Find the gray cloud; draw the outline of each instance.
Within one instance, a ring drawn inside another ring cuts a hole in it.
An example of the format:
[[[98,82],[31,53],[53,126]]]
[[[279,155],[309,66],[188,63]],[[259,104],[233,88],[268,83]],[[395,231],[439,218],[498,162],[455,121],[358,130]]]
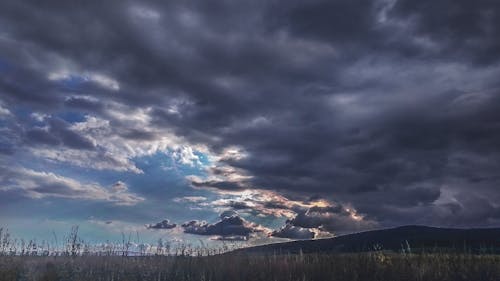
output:
[[[68,128],[71,125],[63,120],[56,118],[49,118],[48,122],[48,128],[42,128],[36,127],[29,129],[26,133],[26,138],[28,142],[34,143],[38,143],[48,145],[63,145],[69,148],[76,149],[87,149],[91,150],[95,148],[94,144],[87,138]]]
[[[354,210],[338,205],[339,206],[327,207],[312,207],[304,211],[299,212],[295,217],[287,221],[287,225],[289,225],[304,228],[316,228],[334,234],[342,234],[362,231],[372,229],[378,226],[376,222],[368,220],[357,214]]]
[[[450,57],[454,59],[467,59],[476,63],[489,64],[498,62],[500,51],[499,39],[500,31],[500,8],[498,4],[493,1],[483,0],[473,2],[460,0],[460,1],[443,0],[435,1],[420,1],[418,4],[412,1],[400,0],[395,3],[394,7],[391,11],[392,15],[402,18],[408,18],[413,20],[412,31],[417,35],[424,37],[428,40],[437,44],[437,54],[441,57]]]
[[[153,224],[148,224],[147,223],[146,228],[151,229],[172,229],[176,227],[177,225],[174,223],[169,223],[171,222],[167,219],[160,222]]]
[[[228,236],[231,241],[232,237],[238,236],[243,237],[243,236],[248,237],[252,233],[257,232],[261,232],[262,228],[255,224],[247,221],[239,216],[236,212],[223,212],[220,216],[220,221],[212,224],[202,221],[193,220],[182,224],[185,233],[195,234],[200,235],[215,235],[224,237]]]
[[[296,226],[290,224],[286,224],[286,225],[279,229],[279,230],[272,231],[271,236],[282,238],[297,239],[311,239],[315,237],[315,233],[311,230],[307,228],[304,228]]]

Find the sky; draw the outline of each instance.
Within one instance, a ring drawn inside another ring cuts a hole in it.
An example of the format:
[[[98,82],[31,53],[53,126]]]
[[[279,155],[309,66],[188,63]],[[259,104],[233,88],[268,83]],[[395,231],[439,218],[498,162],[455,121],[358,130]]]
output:
[[[147,242],[160,238],[179,243],[220,243],[237,240],[245,245],[299,239],[321,238],[374,229],[416,224],[445,227],[499,227],[500,221],[500,3],[492,0],[405,0],[257,1],[8,1],[0,1],[0,226],[7,227],[17,237],[52,239],[54,233],[66,234],[76,224],[83,238],[95,242],[121,239],[122,233],[134,235]]]

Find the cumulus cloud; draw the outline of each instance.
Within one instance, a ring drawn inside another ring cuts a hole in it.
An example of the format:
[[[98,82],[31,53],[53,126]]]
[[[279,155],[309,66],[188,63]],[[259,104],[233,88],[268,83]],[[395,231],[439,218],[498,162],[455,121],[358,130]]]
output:
[[[177,225],[174,223],[169,223],[171,222],[167,219],[160,222],[153,224],[148,224],[147,223],[146,228],[151,229],[171,229],[176,227]]]
[[[106,188],[94,183],[82,183],[71,178],[65,177],[49,172],[43,172],[22,168],[11,169],[7,168],[1,168],[0,179],[0,190],[18,192],[22,195],[36,199],[50,197],[87,200],[106,201],[118,205],[132,206],[145,200],[143,198],[128,191],[127,187],[124,183],[120,182],[115,183],[111,188]]]
[[[212,224],[202,221],[193,220],[182,224],[185,233],[195,234],[200,235],[211,235],[225,237],[230,237],[243,236],[247,237],[251,234],[257,232],[262,232],[264,229],[260,226],[254,223],[250,222],[239,216],[236,212],[232,211],[233,212],[223,212],[220,216],[220,220]]]
[[[271,236],[283,238],[296,239],[311,239],[315,237],[315,232],[307,228],[304,228],[296,226],[290,224],[286,224],[286,225],[279,229],[279,230],[272,231]]]
[[[248,190],[246,191],[223,196],[224,197],[211,202],[200,202],[199,206],[207,206],[230,213],[236,211],[243,213],[247,213],[259,217],[274,217],[278,218],[283,217],[287,218],[283,233],[288,232],[301,230],[299,233],[307,232],[308,229],[313,233],[313,237],[321,237],[372,229],[378,226],[377,222],[365,217],[365,215],[359,213],[352,207],[339,203],[327,201],[323,199],[311,198],[307,200],[303,198],[294,200],[274,192],[262,190]]]

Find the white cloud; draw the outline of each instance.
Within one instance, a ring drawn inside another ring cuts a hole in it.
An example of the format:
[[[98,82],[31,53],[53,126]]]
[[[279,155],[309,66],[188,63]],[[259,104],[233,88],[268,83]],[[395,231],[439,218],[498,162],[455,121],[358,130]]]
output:
[[[136,167],[134,163],[127,158],[126,155],[114,154],[104,150],[92,151],[64,148],[31,148],[30,151],[36,156],[51,161],[69,163],[73,165],[86,168],[90,168],[98,170],[108,170],[126,172],[126,171],[139,174],[143,171]]]
[[[103,87],[111,90],[118,91],[120,88],[118,81],[108,76],[98,73],[94,73],[90,72],[92,73],[87,73],[84,77],[89,80]]]
[[[126,171],[136,173],[143,173],[133,162],[133,158],[151,155],[160,152],[166,153],[171,152],[170,156],[180,164],[194,166],[202,166],[201,162],[195,151],[206,151],[205,147],[187,144],[181,139],[169,132],[160,128],[155,128],[150,125],[149,108],[132,109],[118,104],[113,103],[108,106],[106,114],[112,118],[108,119],[94,116],[86,116],[84,121],[72,124],[69,128],[72,132],[83,136],[94,144],[95,150],[82,150],[56,146],[33,147],[29,149],[35,156],[53,161],[69,163],[76,166],[101,170]],[[134,134],[140,135],[137,138]]]
[[[195,154],[194,153],[193,149],[189,146],[185,145],[181,146],[171,153],[173,159],[184,165],[193,166],[199,165],[198,166],[202,165],[202,164],[199,157]]]
[[[0,117],[4,116],[8,116],[12,114],[11,113],[8,109],[4,107],[0,104]]]
[[[30,117],[39,122],[41,122],[45,121],[45,119],[49,117],[49,115],[37,112],[34,112],[30,114]]]
[[[97,72],[84,72],[80,73],[76,72],[72,72],[67,70],[62,70],[49,73],[47,79],[54,81],[60,81],[69,80],[74,77],[78,78],[85,82],[93,83],[101,87],[111,90],[116,91],[120,90],[119,82],[111,77],[101,73]]]
[[[202,202],[207,200],[207,198],[202,196],[186,196],[184,197],[171,199],[175,202],[179,202],[183,203],[186,202],[193,203],[197,203]]]
[[[0,176],[0,190],[20,191],[25,196],[37,199],[48,197],[104,201],[112,202],[117,205],[134,205],[144,200],[144,198],[129,192],[127,187],[123,182],[118,182],[110,188],[103,187],[96,183],[82,183],[74,179],[62,176],[49,172],[42,172],[20,167],[15,169],[4,168]],[[121,188],[114,188],[117,184]]]
[[[148,20],[154,21],[158,21],[161,17],[160,13],[150,8],[142,6],[133,6],[130,8],[130,12],[133,18]]]

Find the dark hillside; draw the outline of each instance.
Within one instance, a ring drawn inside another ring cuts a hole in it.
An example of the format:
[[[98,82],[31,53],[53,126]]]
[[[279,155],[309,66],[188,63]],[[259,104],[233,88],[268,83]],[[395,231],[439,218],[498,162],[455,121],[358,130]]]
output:
[[[433,251],[485,253],[500,253],[500,228],[464,229],[458,229],[440,228],[421,226],[404,226],[390,229],[377,230],[345,235],[327,239],[311,240],[305,240],[272,244],[237,250],[240,251],[262,253],[273,253],[277,252],[290,253],[297,253],[301,251],[305,253],[324,252],[336,252],[340,253],[372,251],[379,249],[399,252],[409,250],[413,252],[423,251]]]

